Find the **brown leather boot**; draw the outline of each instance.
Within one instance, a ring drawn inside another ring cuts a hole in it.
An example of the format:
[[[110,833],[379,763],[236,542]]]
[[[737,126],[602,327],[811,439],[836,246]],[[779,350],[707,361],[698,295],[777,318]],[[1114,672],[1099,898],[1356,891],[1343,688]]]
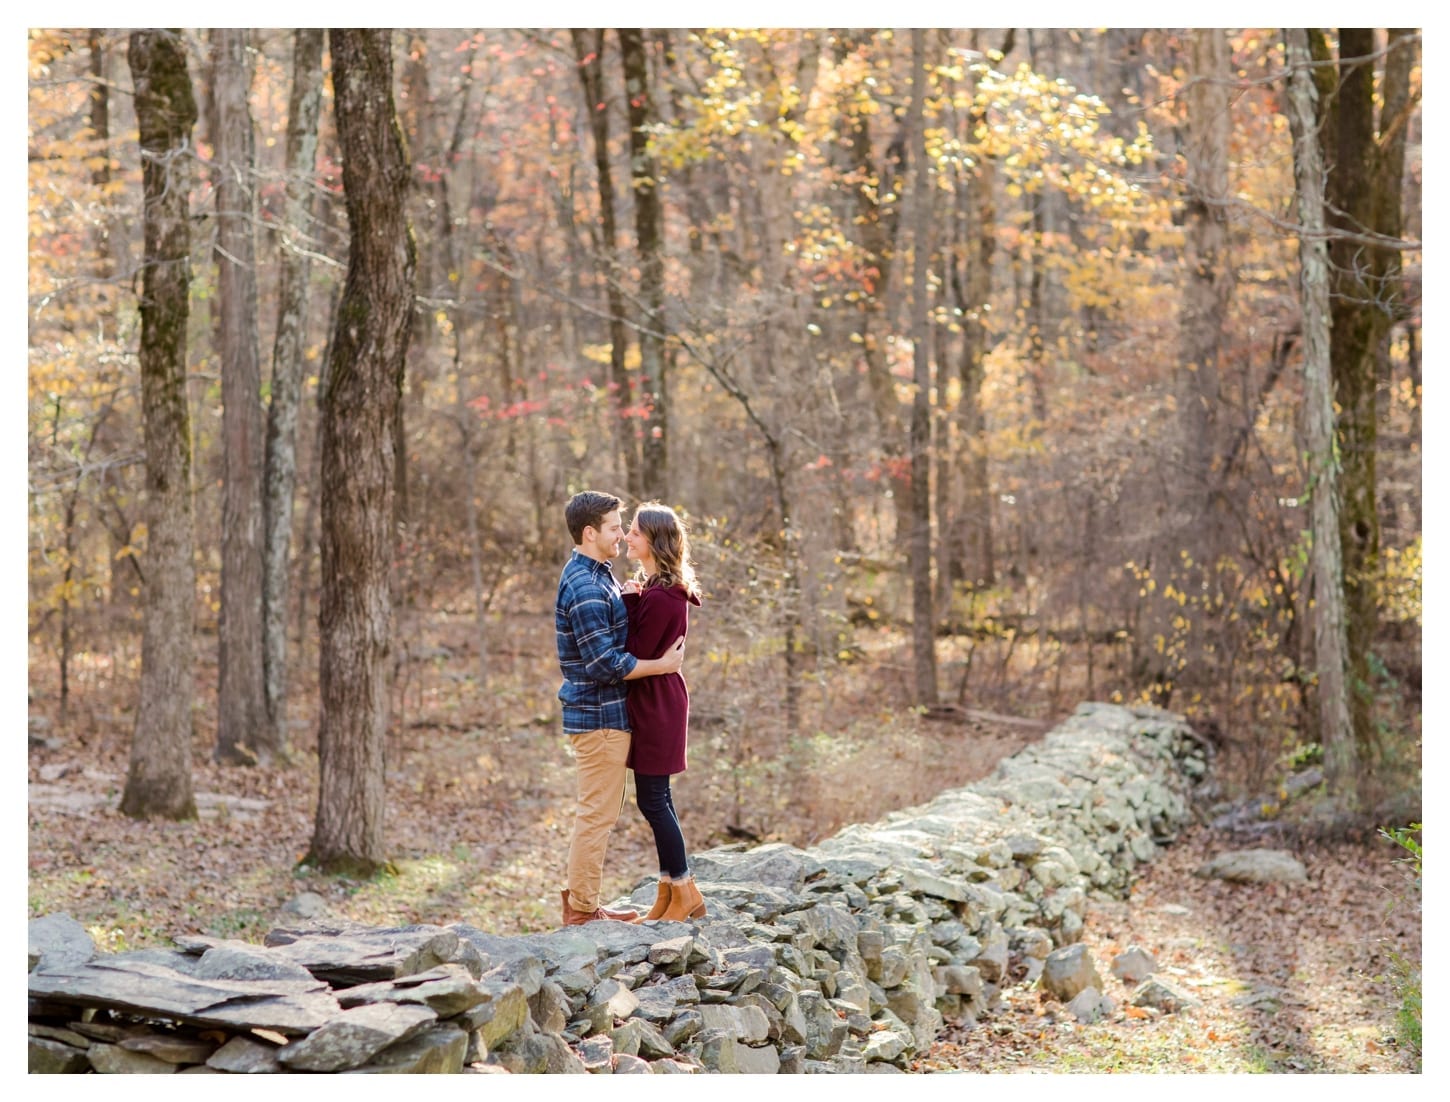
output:
[[[658,883],[656,900],[644,917],[643,921],[650,921],[660,919],[668,907],[671,897],[671,882],[662,878]]]
[[[617,911],[598,906],[593,912],[579,911],[570,906],[568,889],[561,890],[563,921],[563,926],[574,926],[597,920],[614,920],[632,923],[638,921],[638,913],[632,910]]]
[[[693,876],[684,880],[672,882],[670,886],[670,901],[661,918],[667,921],[681,921],[687,918],[700,918],[705,916],[706,910],[703,898],[696,885]]]

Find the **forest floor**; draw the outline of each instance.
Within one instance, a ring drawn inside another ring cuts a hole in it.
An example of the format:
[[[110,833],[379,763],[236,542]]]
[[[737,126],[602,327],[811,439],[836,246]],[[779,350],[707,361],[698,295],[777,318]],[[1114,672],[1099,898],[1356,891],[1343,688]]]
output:
[[[268,929],[297,921],[280,908],[305,891],[322,895],[332,916],[372,925],[466,922],[502,935],[554,929],[569,828],[574,774],[546,694],[504,688],[483,699],[460,689],[457,679],[438,675],[395,703],[396,733],[389,739],[386,834],[395,869],[365,881],[326,876],[298,867],[310,840],[318,778],[307,718],[295,722],[293,765],[236,769],[211,762],[206,705],[199,706],[193,772],[200,818],[186,823],[132,821],[117,810],[126,772],[131,716],[115,695],[79,679],[69,719],[59,724],[32,667],[31,726],[45,738],[29,752],[28,916],[66,911],[87,927],[105,952],[163,944],[179,934],[203,933],[259,941]],[[1405,1072],[1418,1070],[1418,1058],[1395,1041],[1394,957],[1399,953],[1419,967],[1421,922],[1418,896],[1387,841],[1294,847],[1310,873],[1307,886],[1237,885],[1195,877],[1191,871],[1216,851],[1245,846],[1196,826],[1161,851],[1124,901],[1093,901],[1083,935],[1118,1010],[1100,1024],[1078,1025],[1035,988],[1008,988],[998,1009],[971,1028],[951,1023],[914,1069],[923,1072]],[[986,776],[999,761],[1039,737],[1049,722],[987,715],[951,725],[880,708],[880,684],[858,695],[821,691],[820,708],[856,717],[781,750],[717,732],[705,715],[676,795],[688,841],[695,850],[739,839],[810,845],[852,821],[869,821]],[[1203,1005],[1168,1017],[1127,1007],[1126,989],[1107,972],[1113,954],[1132,943],[1154,955],[1163,976]],[[653,873],[653,844],[631,796],[611,841],[604,893],[617,898]],[[513,685],[552,682],[542,661],[513,677]],[[768,767],[784,753],[794,769]]]

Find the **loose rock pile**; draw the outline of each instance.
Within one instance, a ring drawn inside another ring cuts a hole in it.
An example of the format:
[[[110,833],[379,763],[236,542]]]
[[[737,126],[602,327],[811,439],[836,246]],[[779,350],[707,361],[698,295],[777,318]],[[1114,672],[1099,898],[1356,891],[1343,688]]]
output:
[[[322,921],[270,931],[262,946],[208,937],[179,937],[177,947],[98,956],[83,928],[62,914],[33,920],[30,933],[30,1070],[124,1072],[417,1072],[770,1073],[899,1072],[933,1040],[946,1018],[971,1019],[993,1006],[1005,985],[1038,981],[1053,950],[1077,941],[1088,892],[1123,893],[1137,864],[1148,860],[1188,817],[1188,792],[1208,771],[1204,748],[1180,717],[1156,710],[1087,703],[1043,741],[1000,763],[993,777],[874,823],[853,825],[808,851],[778,844],[717,849],[697,856],[694,869],[710,913],[699,922],[627,924],[603,921],[538,935],[500,937],[466,924],[379,929]],[[631,900],[646,907],[653,899],[653,882],[643,881]],[[1087,982],[1063,998],[1101,990]]]

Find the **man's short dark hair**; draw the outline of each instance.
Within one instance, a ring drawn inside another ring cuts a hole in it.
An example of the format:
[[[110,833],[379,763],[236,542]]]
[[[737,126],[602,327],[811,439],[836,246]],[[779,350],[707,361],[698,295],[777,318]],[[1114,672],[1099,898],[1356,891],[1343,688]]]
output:
[[[566,505],[565,516],[569,531],[576,545],[582,543],[585,528],[591,526],[602,530],[605,515],[621,508],[622,503],[621,499],[606,493],[595,491],[583,491],[574,495]]]

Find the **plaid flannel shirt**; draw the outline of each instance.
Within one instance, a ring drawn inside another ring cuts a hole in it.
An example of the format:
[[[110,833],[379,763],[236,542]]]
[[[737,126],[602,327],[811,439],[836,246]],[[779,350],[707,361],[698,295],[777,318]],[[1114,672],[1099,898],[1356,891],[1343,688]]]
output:
[[[627,688],[624,679],[638,662],[625,648],[628,631],[628,616],[619,587],[608,566],[575,550],[561,572],[556,607],[556,643],[563,681],[557,697],[562,703],[564,733],[577,734],[603,728],[629,730],[626,702]]]

